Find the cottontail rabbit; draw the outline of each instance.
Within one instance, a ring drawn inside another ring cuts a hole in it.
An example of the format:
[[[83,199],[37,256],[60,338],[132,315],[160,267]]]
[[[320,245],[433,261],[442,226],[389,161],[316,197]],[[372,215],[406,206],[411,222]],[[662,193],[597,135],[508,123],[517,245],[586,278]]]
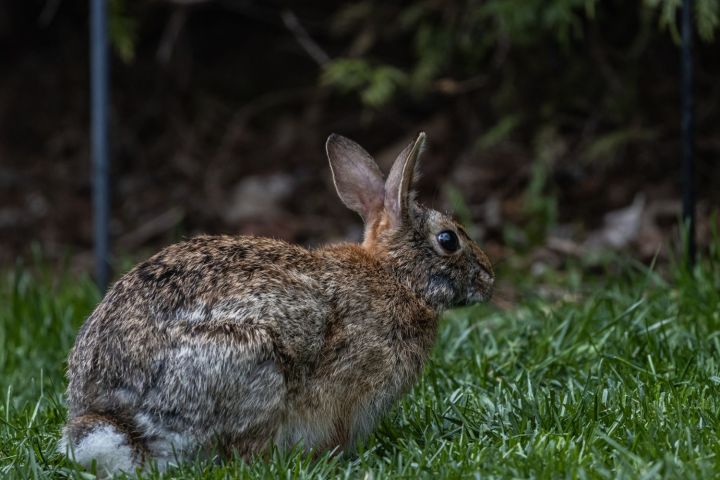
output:
[[[372,157],[355,142],[332,134],[325,143],[334,182],[341,201],[365,220],[363,244],[337,244],[309,250],[274,239],[253,237],[203,236],[166,248],[121,277],[82,326],[69,357],[68,378],[69,417],[59,449],[86,467],[95,461],[100,475],[134,471],[152,461],[161,469],[188,456],[238,453],[246,458],[274,444],[282,448],[298,444],[314,452],[349,449],[369,433],[380,416],[416,381],[435,339],[439,310],[488,299],[495,279],[488,258],[459,225],[449,217],[415,202],[411,190],[416,163],[426,136],[422,133],[398,156],[386,181]]]

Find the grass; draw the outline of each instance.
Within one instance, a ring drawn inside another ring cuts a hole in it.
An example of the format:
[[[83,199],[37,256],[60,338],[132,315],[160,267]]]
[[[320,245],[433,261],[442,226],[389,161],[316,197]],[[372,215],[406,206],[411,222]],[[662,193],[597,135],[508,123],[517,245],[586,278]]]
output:
[[[680,268],[666,278],[626,260],[609,264],[606,275],[590,281],[577,269],[548,281],[559,294],[541,296],[539,288],[516,276],[524,295],[514,308],[504,311],[485,306],[453,311],[445,315],[437,345],[421,382],[385,419],[355,456],[322,458],[318,462],[297,451],[273,453],[270,459],[247,464],[238,460],[219,465],[194,462],[168,472],[174,478],[315,478],[713,478],[720,474],[720,257],[717,246],[691,271]],[[99,298],[89,279],[50,274],[38,268],[19,268],[0,279],[0,478],[91,478],[53,451],[65,415],[63,363],[78,327]]]

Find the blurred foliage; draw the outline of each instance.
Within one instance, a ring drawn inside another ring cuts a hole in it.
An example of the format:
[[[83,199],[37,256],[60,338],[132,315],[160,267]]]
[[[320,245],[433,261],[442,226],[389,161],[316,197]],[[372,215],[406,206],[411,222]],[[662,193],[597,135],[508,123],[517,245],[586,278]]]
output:
[[[128,12],[124,0],[109,0],[109,34],[111,44],[118,55],[124,63],[131,63],[134,59],[135,55],[137,32],[138,29],[137,22]]]
[[[535,160],[532,164],[530,178],[524,198],[524,209],[529,222],[526,228],[526,234],[531,243],[536,244],[543,242],[550,228],[557,223],[557,200],[555,196],[547,192],[548,178],[556,161],[564,152],[566,146],[554,128],[546,128],[539,133],[535,141]]]
[[[695,10],[695,17],[698,33],[703,40],[708,41],[714,40],[714,36],[719,24],[720,14],[720,2],[717,0],[696,0],[693,2]],[[645,0],[645,3],[651,8],[660,12],[660,19],[659,24],[661,28],[669,29],[676,40],[679,41],[679,37],[677,13],[682,4],[682,0]]]
[[[428,94],[441,87],[444,76],[466,78],[502,65],[510,50],[534,49],[537,45],[548,45],[569,55],[573,41],[582,39],[599,14],[617,15],[607,5],[596,0],[488,0],[444,1],[424,0],[399,8],[380,2],[366,1],[345,6],[334,17],[334,33],[352,36],[348,55],[339,57],[327,65],[322,75],[323,82],[345,92],[357,92],[364,103],[371,107],[379,107],[393,100],[397,93],[405,91],[416,96]],[[642,23],[656,24],[653,30],[668,31],[678,41],[677,13],[682,0],[645,0],[641,2],[624,2],[621,10],[639,18]],[[696,0],[695,15],[698,33],[703,40],[711,42],[718,28],[720,13],[720,0]],[[377,24],[387,25],[386,20],[393,22],[398,28],[378,30]],[[406,53],[402,58],[394,58],[391,53],[400,50]]]
[[[322,82],[327,85],[333,85],[346,92],[359,91],[363,102],[370,106],[380,106],[388,102],[393,96],[398,87],[406,83],[406,75],[399,69],[385,65],[372,67],[368,62],[357,59],[340,59],[328,65],[322,76]]]

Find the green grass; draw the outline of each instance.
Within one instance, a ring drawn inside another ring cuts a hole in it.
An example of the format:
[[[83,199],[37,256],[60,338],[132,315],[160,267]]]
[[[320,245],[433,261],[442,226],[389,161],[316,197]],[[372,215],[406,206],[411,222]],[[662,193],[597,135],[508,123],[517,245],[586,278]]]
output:
[[[552,296],[517,275],[522,294],[516,306],[504,312],[487,305],[454,311],[445,316],[433,356],[420,383],[385,419],[357,454],[347,457],[325,457],[315,461],[299,452],[274,452],[271,458],[248,465],[239,460],[220,465],[193,463],[168,472],[173,478],[279,478],[335,477],[356,478],[710,478],[720,474],[720,255],[715,248],[691,273],[681,268],[664,277],[626,260],[609,264],[606,274],[589,281],[576,269],[551,280]],[[49,274],[38,268],[20,268],[1,277],[0,287],[0,478],[88,478],[53,450],[64,415],[64,361],[76,331],[99,298],[88,279]]]

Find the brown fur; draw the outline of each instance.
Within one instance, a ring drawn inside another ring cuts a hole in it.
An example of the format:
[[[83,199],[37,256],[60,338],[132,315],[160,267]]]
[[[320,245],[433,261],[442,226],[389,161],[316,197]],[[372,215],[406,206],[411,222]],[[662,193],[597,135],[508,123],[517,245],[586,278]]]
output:
[[[75,446],[101,420],[127,435],[141,458],[159,458],[169,442],[184,456],[216,448],[224,455],[234,451],[248,458],[274,443],[284,447],[298,442],[315,451],[351,448],[356,441],[369,433],[379,416],[416,381],[436,337],[438,311],[448,307],[489,297],[494,275],[487,257],[452,219],[417,204],[408,190],[417,157],[424,135],[399,156],[392,179],[395,191],[383,191],[381,175],[367,153],[351,141],[334,136],[328,140],[328,152],[341,199],[368,220],[363,245],[340,244],[309,250],[276,240],[256,237],[202,236],[169,247],[132,269],[113,286],[81,329],[69,357],[68,378],[69,419],[64,435]],[[442,252],[433,238],[444,229],[456,231],[462,246],[457,253]],[[367,190],[385,196],[381,199],[368,197]]]

